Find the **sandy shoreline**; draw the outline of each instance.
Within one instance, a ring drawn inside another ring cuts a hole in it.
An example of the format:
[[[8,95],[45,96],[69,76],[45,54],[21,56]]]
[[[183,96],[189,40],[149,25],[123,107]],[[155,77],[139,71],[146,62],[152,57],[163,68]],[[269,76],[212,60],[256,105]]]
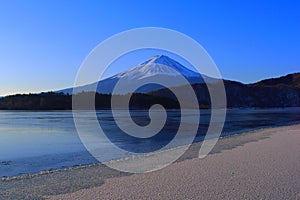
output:
[[[294,199],[299,198],[300,184],[300,125],[266,129],[224,138],[220,140],[210,155],[203,159],[196,159],[200,143],[193,145],[186,154],[181,157],[179,161],[161,170],[144,174],[135,174],[121,173],[101,165],[96,165],[88,167],[62,171],[26,179],[0,182],[0,199],[8,199],[41,199],[45,198],[54,199],[102,199],[106,198],[115,199],[182,199],[239,199],[243,198],[258,199]]]

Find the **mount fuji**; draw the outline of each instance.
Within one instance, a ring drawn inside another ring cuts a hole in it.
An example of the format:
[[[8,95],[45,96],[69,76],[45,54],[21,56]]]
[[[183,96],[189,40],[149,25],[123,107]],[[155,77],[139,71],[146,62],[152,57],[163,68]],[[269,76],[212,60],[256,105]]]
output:
[[[157,55],[148,60],[129,69],[123,72],[95,83],[90,84],[78,87],[76,91],[82,91],[86,92],[93,91],[92,87],[93,88],[97,88],[97,93],[108,94],[112,94],[114,88],[119,81],[122,81],[122,90],[117,94],[125,94],[129,92],[127,88],[134,83],[137,83],[141,85],[135,92],[141,93],[145,93],[157,90],[164,88],[164,86],[154,83],[158,80],[168,80],[168,87],[174,87],[182,85],[183,82],[177,81],[179,76],[185,78],[190,84],[199,83],[204,83],[203,77],[205,77],[205,81],[214,82],[216,79],[205,76],[198,73],[187,68],[178,62],[164,55]],[[62,90],[56,92],[58,92],[73,94],[73,88],[70,88]],[[142,85],[147,82],[148,83],[150,82],[154,84],[148,84]]]

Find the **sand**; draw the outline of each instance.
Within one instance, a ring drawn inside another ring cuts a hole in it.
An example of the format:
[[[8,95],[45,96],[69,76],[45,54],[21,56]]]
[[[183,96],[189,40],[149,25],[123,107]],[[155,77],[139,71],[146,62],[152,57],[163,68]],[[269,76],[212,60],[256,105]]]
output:
[[[47,196],[48,199],[148,199],[296,199],[300,199],[300,125],[262,130],[254,134],[268,136],[256,141],[249,142],[241,146],[210,155],[203,159],[195,158],[175,163],[158,171],[142,174],[134,174],[129,176],[117,177],[105,179],[103,185],[86,189],[82,189],[72,193],[53,196]],[[240,136],[229,138],[229,140],[235,140]]]

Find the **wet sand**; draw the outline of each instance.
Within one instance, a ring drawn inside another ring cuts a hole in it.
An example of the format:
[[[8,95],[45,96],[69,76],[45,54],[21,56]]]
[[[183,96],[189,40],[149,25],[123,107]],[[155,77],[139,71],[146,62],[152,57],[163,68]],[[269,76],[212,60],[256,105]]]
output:
[[[71,168],[57,172],[14,180],[0,182],[0,199],[8,199],[84,199],[295,199],[300,198],[300,125],[293,125],[284,127],[265,129],[220,139],[210,155],[203,159],[196,158],[201,143],[194,144],[176,163],[157,171],[143,174],[134,174],[122,173],[108,168],[100,164],[76,169]]]

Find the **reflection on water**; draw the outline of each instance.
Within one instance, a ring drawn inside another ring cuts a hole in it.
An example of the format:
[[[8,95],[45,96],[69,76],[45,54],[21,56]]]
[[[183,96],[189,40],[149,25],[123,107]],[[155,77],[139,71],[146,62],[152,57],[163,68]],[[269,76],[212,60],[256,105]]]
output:
[[[96,161],[85,149],[78,136],[75,128],[71,111],[34,112],[12,111],[0,111],[0,177],[7,176],[16,175],[24,173],[35,173],[43,170],[96,162]],[[176,134],[180,122],[188,124],[188,126],[196,126],[199,124],[190,124],[191,119],[194,117],[192,112],[185,116],[181,116],[180,110],[168,110],[167,121],[164,127],[158,135],[148,138],[141,139],[127,136],[116,125],[109,110],[97,111],[98,120],[109,139],[118,147],[127,150],[138,153],[142,153],[157,150],[169,143]],[[300,122],[300,108],[286,108],[282,109],[254,109],[228,110],[225,125],[222,134],[224,136],[267,127],[287,125]],[[209,110],[201,110],[201,114],[198,132],[195,141],[201,141],[206,132],[211,116]],[[147,111],[131,111],[131,115],[134,121],[138,124],[144,126],[148,124],[150,119]],[[109,146],[104,142],[98,145],[103,149],[104,158],[107,160],[126,156],[129,154],[122,154],[114,155],[114,152],[109,150]],[[185,137],[189,137],[189,132],[187,128]],[[90,118],[85,118],[88,127]],[[126,118],[122,121],[126,123]]]

